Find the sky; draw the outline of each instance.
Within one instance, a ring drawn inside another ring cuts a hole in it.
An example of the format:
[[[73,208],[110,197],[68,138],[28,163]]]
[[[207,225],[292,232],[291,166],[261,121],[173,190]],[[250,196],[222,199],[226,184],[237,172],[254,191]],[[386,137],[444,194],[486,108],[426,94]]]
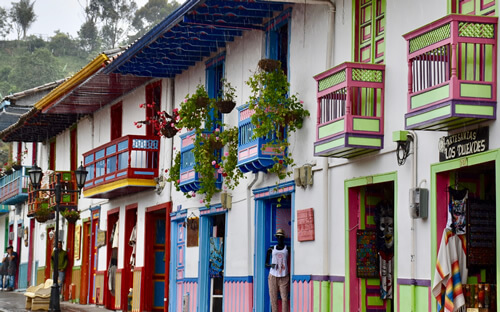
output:
[[[46,39],[49,37],[53,36],[56,29],[73,37],[77,37],[77,32],[84,21],[84,17],[83,8],[86,4],[86,0],[36,0],[35,5],[35,14],[37,15],[37,19],[28,31],[27,35],[35,35]],[[0,0],[0,6],[8,10],[12,7],[11,2],[17,2],[17,0]],[[139,9],[141,7],[149,0],[135,0]],[[15,39],[18,37],[14,29],[6,39]]]

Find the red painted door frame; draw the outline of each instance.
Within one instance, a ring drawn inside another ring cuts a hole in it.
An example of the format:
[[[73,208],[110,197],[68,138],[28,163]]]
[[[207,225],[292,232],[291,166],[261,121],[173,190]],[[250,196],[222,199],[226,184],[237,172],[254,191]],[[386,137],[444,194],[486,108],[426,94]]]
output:
[[[34,285],[36,283],[32,283],[33,267],[33,261],[34,245],[33,247],[34,239],[35,223],[35,219],[31,217],[30,221],[29,230],[28,236],[29,234],[28,243],[29,249],[28,260],[28,286]]]
[[[16,258],[18,269],[20,264],[22,245],[22,235],[18,235],[17,235],[16,249],[13,250],[17,251],[17,260]],[[17,290],[18,286],[19,278],[19,274],[16,274],[15,279],[15,287]],[[17,234],[19,234],[20,231],[19,230],[23,228],[23,225],[20,223],[18,223],[16,228]]]
[[[111,133],[110,135],[111,141],[115,139],[120,138],[122,135],[122,102],[119,102],[111,107],[110,111],[111,127]]]
[[[153,290],[153,281],[152,277],[154,272],[154,266],[155,264],[153,255],[154,249],[155,227],[155,221],[159,218],[165,218],[165,273],[164,282],[165,287],[164,298],[168,298],[169,280],[170,241],[170,214],[172,205],[171,202],[158,205],[146,208],[146,233],[144,257],[145,261],[144,275],[145,275],[143,288],[141,292],[142,296],[141,301],[142,305],[140,310],[151,311],[153,307],[153,291],[146,291],[150,289]],[[164,304],[164,312],[168,312],[168,300]]]
[[[45,275],[45,279],[53,278],[51,276],[51,256],[53,249],[54,245],[54,236],[51,240],[49,233],[52,231],[54,231],[54,227],[47,227],[46,232],[46,260]]]
[[[355,188],[349,188],[348,194],[349,212],[349,263],[350,261],[349,269],[350,289],[350,296],[349,300],[350,304],[350,311],[360,311],[361,307],[360,296],[360,281],[357,277],[356,270],[356,251],[357,231],[355,231],[359,229],[359,220],[360,216],[359,205],[360,188],[359,187]]]
[[[125,218],[124,249],[124,262],[122,274],[121,299],[121,309],[127,312],[128,302],[127,303],[129,289],[133,287],[133,272],[131,272],[130,258],[132,253],[132,247],[128,243],[130,237],[133,229],[137,222],[137,203],[136,203],[126,206]]]
[[[92,212],[91,230],[90,237],[90,266],[89,283],[90,287],[89,296],[89,303],[96,304],[95,282],[97,270],[97,254],[98,250],[96,246],[96,242],[97,236],[96,230],[99,225],[99,220],[100,212],[98,209],[93,211]]]
[[[90,232],[90,225],[91,225],[90,221],[84,222],[82,227],[83,229],[83,234],[82,239],[83,243],[82,254],[81,278],[80,297],[80,304],[87,304],[88,292],[89,279],[89,275],[90,247],[90,239],[91,241]]]
[[[66,243],[67,258],[68,262],[65,272],[65,281],[63,286],[64,292],[63,291],[65,300],[69,300],[69,289],[72,282],[72,270],[74,263],[74,250],[75,228],[75,223],[68,223],[67,228],[68,233]]]
[[[114,226],[119,219],[119,206],[118,208],[112,209],[107,211],[107,228],[106,239],[107,245],[106,243],[107,257],[106,262],[105,281],[105,285],[108,285],[108,278],[109,280],[108,269],[110,264],[112,253],[112,248],[111,239],[112,230]],[[104,304],[106,309],[115,310],[115,296],[112,295],[108,287],[104,287]]]

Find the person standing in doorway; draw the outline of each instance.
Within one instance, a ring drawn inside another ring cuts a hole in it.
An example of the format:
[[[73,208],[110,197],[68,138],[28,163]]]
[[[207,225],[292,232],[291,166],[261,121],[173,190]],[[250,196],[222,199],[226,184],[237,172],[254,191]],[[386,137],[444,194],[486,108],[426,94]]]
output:
[[[290,281],[288,265],[289,249],[284,243],[285,233],[283,229],[278,229],[275,234],[278,244],[269,248],[266,257],[266,266],[270,268],[268,279],[270,301],[271,303],[272,312],[278,312],[278,290],[280,294],[282,302],[282,312],[288,312],[288,298]]]
[[[17,253],[13,250],[13,246],[9,246],[7,249],[8,266],[7,273],[7,286],[6,284],[7,291],[12,291],[14,290],[15,282],[15,277],[17,273],[17,265],[18,257]]]
[[[59,241],[56,248],[58,249],[58,284],[60,292],[60,295],[64,298],[63,294],[65,277],[65,272],[68,262],[67,256],[67,252],[63,249],[63,242]],[[52,266],[54,266],[55,261],[55,247],[54,249],[51,256],[52,262]],[[54,267],[52,268],[55,269]]]
[[[7,282],[5,279],[7,278],[8,274],[9,259],[8,254],[9,253],[5,252],[2,258],[2,263],[0,263],[0,291],[3,290],[5,285],[5,290],[7,290]]]

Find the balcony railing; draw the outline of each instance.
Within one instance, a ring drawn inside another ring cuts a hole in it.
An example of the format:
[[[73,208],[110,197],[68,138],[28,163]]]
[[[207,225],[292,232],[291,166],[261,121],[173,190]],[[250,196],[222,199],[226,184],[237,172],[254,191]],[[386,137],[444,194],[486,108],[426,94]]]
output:
[[[28,197],[28,191],[29,179],[27,171],[30,169],[26,167],[22,167],[20,170],[16,170],[11,174],[0,178],[0,205],[14,205],[26,201]]]
[[[251,118],[254,113],[253,110],[249,109],[248,105],[245,105],[238,108],[238,125],[239,129],[238,152],[238,167],[243,173],[250,172],[266,171],[276,163],[275,156],[279,159],[282,158],[284,152],[273,147],[271,142],[275,139],[272,134],[267,137],[262,137],[253,139],[253,131],[255,127],[251,122]]]
[[[1,216],[8,213],[9,211],[9,206],[7,205],[0,205],[0,216]]]
[[[181,165],[180,172],[179,187],[182,192],[195,192],[200,189],[200,178],[199,174],[195,169],[195,160],[193,151],[195,138],[196,134],[192,131],[185,134],[181,135]],[[214,174],[217,177],[216,182],[216,187],[221,190],[222,184],[222,175],[220,174],[214,169]],[[217,154],[213,156],[220,159],[220,149],[213,152]]]
[[[317,82],[317,126],[316,141],[314,145],[314,156],[343,157],[348,158],[383,148],[384,120],[384,76],[385,66],[377,64],[355,63],[348,62],[337,66],[314,77]]]
[[[95,198],[111,198],[141,191],[155,187],[156,183],[153,179],[158,176],[159,140],[157,137],[150,137],[134,135],[128,135],[112,141],[88,152],[83,154],[84,158],[84,165],[88,173],[87,180],[83,191],[84,197]]]
[[[481,122],[487,120],[496,119],[497,42],[497,18],[471,15],[449,15],[403,36],[407,40],[408,66],[408,112],[406,116],[406,129],[419,130],[449,130],[467,125]]]

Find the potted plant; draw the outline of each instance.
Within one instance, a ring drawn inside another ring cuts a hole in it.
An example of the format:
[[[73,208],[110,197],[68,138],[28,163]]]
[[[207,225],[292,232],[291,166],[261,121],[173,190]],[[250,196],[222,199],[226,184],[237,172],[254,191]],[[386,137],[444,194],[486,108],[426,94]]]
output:
[[[13,173],[13,166],[14,162],[12,160],[8,160],[10,161],[5,162],[2,170],[5,175],[9,175]]]
[[[290,153],[286,152],[289,145],[288,137],[291,133],[302,127],[304,118],[310,115],[308,111],[303,107],[303,101],[299,100],[297,94],[290,95],[290,85],[287,80],[287,77],[281,69],[281,62],[260,61],[259,68],[249,79],[246,83],[251,87],[251,94],[249,98],[249,108],[254,111],[251,121],[255,128],[253,132],[253,138],[264,137],[266,136],[272,138],[267,145],[261,148],[271,148],[275,150],[277,155],[274,157],[275,163],[267,172],[277,173],[279,180],[283,179],[287,176],[292,175],[290,171],[286,171],[287,166],[294,167],[294,161]]]
[[[222,96],[218,97],[215,104],[220,113],[227,114],[231,112],[234,108],[236,105],[235,98],[235,94],[236,90],[235,89],[228,81],[224,79],[222,80],[223,84],[223,91]]]
[[[198,85],[194,94],[190,95],[188,94],[183,101],[180,106],[179,115],[179,128],[194,129],[201,128],[203,122],[207,120],[210,110],[212,107],[212,101],[209,100],[208,94],[203,85]]]
[[[158,136],[163,136],[167,138],[171,138],[175,136],[179,130],[177,127],[177,123],[179,119],[178,109],[174,109],[171,115],[167,111],[154,110],[154,117],[146,117],[146,120],[140,121],[134,123],[137,128],[141,128],[143,124],[149,125],[153,125],[154,129]],[[156,106],[153,104],[140,104],[139,107],[144,108],[148,108],[155,109]]]
[[[54,218],[55,214],[53,208],[49,207],[48,202],[40,202],[37,207],[35,211],[35,218],[38,222],[43,223]]]
[[[74,223],[78,220],[80,219],[80,214],[78,210],[74,209],[68,209],[60,213],[69,223]]]

